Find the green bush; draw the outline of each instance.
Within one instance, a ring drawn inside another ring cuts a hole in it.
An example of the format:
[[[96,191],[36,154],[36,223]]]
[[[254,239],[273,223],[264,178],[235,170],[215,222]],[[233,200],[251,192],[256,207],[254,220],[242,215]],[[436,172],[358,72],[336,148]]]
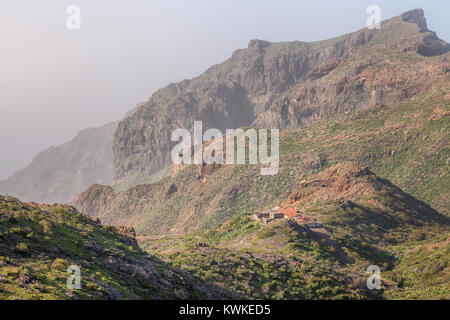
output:
[[[61,271],[65,271],[69,265],[69,264],[68,260],[60,258],[56,258],[53,263],[52,266],[54,269]]]
[[[25,243],[18,243],[15,248],[14,251],[18,253],[24,254],[28,254],[29,252],[29,248],[27,244]]]

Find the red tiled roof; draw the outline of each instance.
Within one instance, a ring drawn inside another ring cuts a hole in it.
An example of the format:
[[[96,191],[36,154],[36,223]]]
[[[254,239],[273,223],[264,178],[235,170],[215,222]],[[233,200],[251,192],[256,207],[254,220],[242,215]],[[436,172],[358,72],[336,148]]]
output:
[[[277,211],[282,213],[287,217],[295,219],[297,222],[306,221],[310,220],[311,219],[307,216],[301,214],[296,210],[290,207],[288,208],[281,208]]]
[[[292,218],[293,218],[297,215],[297,211],[295,209],[291,208],[280,208],[278,211],[282,213],[286,216]]]

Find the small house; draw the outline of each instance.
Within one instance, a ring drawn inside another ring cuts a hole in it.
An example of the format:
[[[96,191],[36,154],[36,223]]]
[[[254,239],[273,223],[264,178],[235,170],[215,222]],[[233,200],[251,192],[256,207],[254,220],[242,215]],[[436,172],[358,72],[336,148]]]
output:
[[[284,218],[284,214],[279,212],[271,212],[270,214],[270,218],[275,219],[279,219]]]

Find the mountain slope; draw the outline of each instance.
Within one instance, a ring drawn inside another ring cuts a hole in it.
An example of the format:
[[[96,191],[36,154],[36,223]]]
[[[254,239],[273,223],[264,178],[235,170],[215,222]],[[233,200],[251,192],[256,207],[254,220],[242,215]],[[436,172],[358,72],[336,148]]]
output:
[[[329,40],[309,43],[299,42],[272,43],[259,40],[250,41],[248,48],[235,51],[230,59],[209,69],[199,77],[170,85],[157,91],[131,115],[120,122],[113,142],[115,167],[113,183],[122,190],[138,184],[148,183],[158,171],[170,165],[170,133],[177,128],[192,128],[194,120],[202,120],[204,129],[213,128],[224,129],[250,125],[269,128],[296,128],[319,121],[340,117],[353,110],[363,109],[378,104],[391,104],[428,90],[437,82],[436,77],[444,72],[441,57],[449,51],[449,45],[427,29],[423,10],[414,10],[383,22],[381,31],[364,29]]]
[[[399,256],[399,261],[393,270],[386,275],[393,282],[397,283],[398,289],[392,290],[385,295],[389,298],[400,299],[450,299],[450,238],[448,233],[444,233],[430,240],[421,241],[420,243],[414,243],[408,246],[396,248],[396,252]]]
[[[155,183],[142,185],[116,193],[111,187],[96,185],[81,194],[73,204],[80,210],[107,223],[133,226],[141,233],[185,232],[194,229],[206,229],[226,221],[238,213],[252,214],[275,201],[280,201],[293,191],[298,182],[337,163],[350,160],[366,165],[379,177],[387,179],[418,199],[425,202],[445,215],[450,215],[448,201],[450,193],[448,168],[450,155],[449,136],[450,96],[449,73],[443,73],[438,79],[440,84],[427,93],[422,94],[393,105],[375,106],[364,111],[347,114],[348,120],[335,120],[282,132],[280,138],[280,170],[275,176],[260,176],[260,165],[226,165],[214,170],[203,181],[197,180],[198,172],[197,166],[187,166],[171,177],[167,177]]]
[[[201,281],[182,270],[173,267],[153,257],[147,255],[138,247],[131,228],[103,226],[71,207],[59,205],[42,205],[21,202],[15,198],[0,196],[0,299],[173,299],[228,298],[239,297]],[[67,268],[72,265],[80,267],[81,281],[81,288],[69,290],[66,285],[68,277]]]
[[[186,235],[169,234],[158,236],[142,236],[138,238],[143,247],[167,262],[189,270],[205,280],[213,281],[217,285],[237,292],[248,298],[269,299],[343,299],[399,298],[412,297],[416,299],[450,298],[450,287],[448,283],[448,238],[450,234],[450,219],[439,214],[424,203],[409,196],[386,180],[380,179],[369,170],[352,162],[343,162],[300,182],[281,206],[298,209],[307,220],[298,221],[282,219],[266,224],[261,224],[250,219],[249,215],[239,214],[223,224],[204,232],[192,232]],[[380,266],[383,289],[371,291],[366,288],[366,268],[370,265]],[[313,219],[322,224],[323,228],[313,228],[308,225]]]
[[[112,149],[113,135],[118,123],[110,123],[101,127],[83,130],[69,142],[57,147],[52,147],[36,155],[30,165],[13,174],[9,179],[0,182],[0,193],[13,195],[25,200],[47,203],[59,202],[63,203],[69,201],[86,188],[95,183],[109,184],[113,174],[113,156]]]
[[[448,258],[450,179],[448,167],[450,163],[450,46],[428,31],[422,10],[414,10],[384,22],[381,30],[363,30],[334,39],[313,43],[270,43],[258,40],[251,41],[248,49],[239,50],[227,61],[211,68],[200,77],[161,89],[120,123],[114,137],[115,167],[114,186],[94,184],[72,202],[86,217],[70,207],[24,204],[10,197],[0,197],[0,261],[0,295],[10,298],[27,297],[132,298],[179,298],[230,297],[288,299],[450,298]],[[188,127],[197,119],[204,120],[204,129],[214,126],[221,129],[247,125],[282,128],[280,139],[280,171],[274,176],[260,176],[260,165],[187,165],[170,167],[168,160],[170,131],[178,127]],[[72,293],[65,291],[62,271],[67,264],[79,262],[87,273],[87,290]],[[276,206],[283,212],[300,212],[303,219],[280,219],[264,224],[252,219],[252,215]],[[367,290],[367,266],[379,266],[382,272],[382,290]],[[152,256],[147,258],[127,235],[133,232],[128,227],[136,227],[138,243]],[[152,183],[146,182],[168,174],[172,168],[172,174]],[[101,227],[96,218],[103,223],[124,227]]]

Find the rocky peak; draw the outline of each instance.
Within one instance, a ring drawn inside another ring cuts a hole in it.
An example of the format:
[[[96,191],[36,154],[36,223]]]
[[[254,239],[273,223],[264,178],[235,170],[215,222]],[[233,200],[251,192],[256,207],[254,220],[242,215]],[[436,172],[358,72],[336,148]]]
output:
[[[401,16],[403,21],[417,24],[419,27],[420,32],[425,32],[429,31],[427,27],[426,19],[424,13],[425,12],[421,9],[413,9],[402,14]]]
[[[266,128],[295,128],[311,124],[318,121],[341,117],[353,111],[379,104],[394,103],[426,90],[437,75],[443,72],[441,67],[433,67],[443,62],[427,58],[446,54],[449,50],[449,45],[427,30],[423,10],[417,9],[383,22],[382,30],[370,30],[366,28],[329,40],[308,43],[298,41],[273,43],[261,40],[251,40],[245,49],[236,50],[230,59],[209,69],[203,74],[195,78],[170,85],[158,91],[131,116],[123,120],[118,127],[113,145],[115,160],[114,184],[130,186],[147,182],[147,178],[170,166],[171,132],[177,128],[191,129],[195,120],[203,120],[205,130],[209,128],[228,129],[251,125]]]
[[[266,48],[271,45],[271,42],[263,40],[255,39],[251,40],[250,39],[248,46],[249,49],[254,48],[258,49],[258,51],[262,51]]]

